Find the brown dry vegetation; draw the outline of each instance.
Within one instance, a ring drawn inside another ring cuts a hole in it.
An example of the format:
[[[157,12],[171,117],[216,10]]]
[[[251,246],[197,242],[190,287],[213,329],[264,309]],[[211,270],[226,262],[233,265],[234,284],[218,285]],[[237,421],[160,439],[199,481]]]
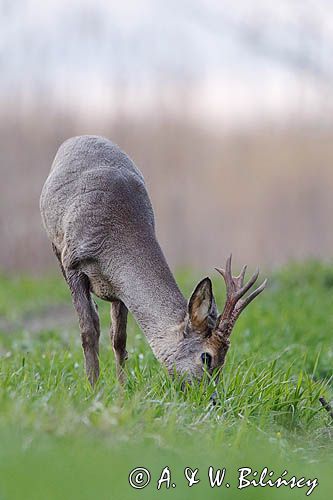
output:
[[[69,136],[86,133],[101,134],[112,139],[131,155],[144,174],[152,198],[157,220],[157,228],[162,245],[172,265],[203,267],[209,272],[213,266],[221,263],[229,252],[233,251],[238,263],[274,265],[292,258],[304,258],[310,256],[331,257],[333,248],[333,234],[331,230],[331,215],[333,211],[333,131],[292,127],[283,129],[270,126],[240,132],[222,133],[216,128],[209,128],[184,116],[171,116],[159,110],[151,117],[142,119],[126,117],[120,113],[107,120],[86,119],[50,109],[46,104],[15,115],[7,104],[0,113],[0,174],[0,269],[7,271],[19,270],[40,271],[56,265],[41,224],[39,210],[39,194],[58,146]]]

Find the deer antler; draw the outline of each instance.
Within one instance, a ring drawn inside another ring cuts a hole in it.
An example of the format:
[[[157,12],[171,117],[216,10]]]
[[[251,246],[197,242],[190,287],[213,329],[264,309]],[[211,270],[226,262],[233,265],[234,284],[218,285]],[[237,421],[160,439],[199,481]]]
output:
[[[267,279],[257,288],[250,293],[247,297],[243,297],[251,288],[257,280],[259,275],[259,270],[257,270],[247,283],[244,284],[244,279],[247,266],[243,267],[239,275],[235,277],[232,276],[231,267],[232,255],[230,255],[226,262],[226,265],[225,269],[216,268],[217,271],[223,276],[226,286],[227,297],[222,314],[219,317],[217,321],[217,325],[214,332],[224,344],[229,345],[229,338],[234,325],[237,319],[241,313],[251,301],[263,291],[267,283]]]

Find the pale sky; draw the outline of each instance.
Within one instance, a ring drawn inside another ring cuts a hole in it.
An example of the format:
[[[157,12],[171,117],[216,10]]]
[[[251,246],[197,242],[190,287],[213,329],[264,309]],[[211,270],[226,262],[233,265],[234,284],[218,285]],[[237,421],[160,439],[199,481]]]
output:
[[[48,95],[50,99],[93,112],[100,112],[113,106],[120,95],[125,107],[136,111],[155,106],[161,92],[167,96],[167,105],[178,107],[179,102],[173,98],[181,87],[195,113],[238,120],[245,120],[267,115],[278,117],[284,113],[302,110],[306,114],[316,113],[323,107],[323,98],[332,86],[333,72],[333,4],[325,0],[282,0],[275,2],[256,0],[167,0],[116,1],[112,0],[36,0],[14,1],[0,0],[0,94],[16,94],[24,102],[32,94]]]

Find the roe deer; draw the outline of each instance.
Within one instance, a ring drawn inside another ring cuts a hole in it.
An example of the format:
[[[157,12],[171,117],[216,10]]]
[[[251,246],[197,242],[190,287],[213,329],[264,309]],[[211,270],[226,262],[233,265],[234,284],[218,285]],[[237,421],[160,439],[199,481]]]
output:
[[[118,378],[122,381],[124,361],[127,357],[126,344],[126,326],[128,309],[132,313],[144,332],[156,357],[165,365],[170,373],[174,371],[189,378],[201,378],[205,371],[211,374],[215,368],[222,367],[229,347],[229,338],[236,320],[242,311],[265,287],[266,281],[245,298],[244,296],[258,279],[258,271],[244,286],[245,266],[237,278],[231,275],[231,255],[227,261],[225,269],[217,269],[225,280],[227,292],[226,302],[222,314],[218,315],[210,280],[207,276],[196,287],[188,303],[182,295],[167,264],[155,235],[153,210],[145,186],[143,176],[128,156],[109,140],[96,136],[80,136],[69,139],[60,146],[41,194],[40,205],[44,225],[71,292],[74,306],[78,315],[87,376],[93,386],[99,375],[99,343],[100,329],[97,309],[90,294],[111,302],[111,338],[116,361]]]

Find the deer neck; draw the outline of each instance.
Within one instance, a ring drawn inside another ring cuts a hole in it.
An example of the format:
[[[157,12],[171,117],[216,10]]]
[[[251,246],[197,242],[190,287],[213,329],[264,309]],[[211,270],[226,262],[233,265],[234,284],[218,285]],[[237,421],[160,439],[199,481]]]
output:
[[[118,295],[133,315],[143,331],[155,355],[159,360],[164,361],[175,351],[184,331],[184,323],[187,311],[187,302],[178,287],[158,243],[156,241],[154,246],[150,247],[140,245],[136,248],[135,253],[129,262],[124,263],[118,281],[122,285],[118,287]]]

